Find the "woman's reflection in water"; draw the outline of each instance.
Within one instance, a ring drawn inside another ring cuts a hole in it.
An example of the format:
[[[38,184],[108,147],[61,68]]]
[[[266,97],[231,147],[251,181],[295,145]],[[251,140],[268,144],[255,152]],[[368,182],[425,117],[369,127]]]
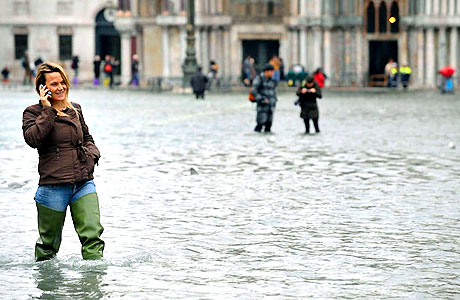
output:
[[[106,274],[107,265],[93,262],[78,267],[74,264],[66,265],[52,260],[37,264],[34,275],[37,286],[41,293],[40,297],[35,297],[32,299],[98,299],[103,298],[104,294],[101,288],[103,279]]]

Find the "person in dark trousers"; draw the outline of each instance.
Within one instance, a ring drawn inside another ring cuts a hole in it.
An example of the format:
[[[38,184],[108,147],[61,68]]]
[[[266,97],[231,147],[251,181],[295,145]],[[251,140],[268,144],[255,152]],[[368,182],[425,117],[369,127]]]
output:
[[[5,83],[8,83],[9,81],[8,76],[9,78],[10,71],[8,67],[9,66],[5,66],[2,70],[1,72],[3,79],[1,80]]]
[[[305,129],[305,134],[309,134],[309,120],[312,119],[315,129],[316,133],[320,133],[318,121],[319,117],[319,112],[316,99],[318,98],[322,98],[321,90],[318,84],[314,80],[313,76],[308,76],[306,80],[299,87],[296,94],[300,98],[294,104],[300,104],[301,110],[300,118],[304,119]]]
[[[257,105],[257,115],[256,120],[257,124],[254,130],[257,132],[261,132],[263,127],[265,132],[271,132],[271,128],[273,123],[273,116],[276,105],[277,99],[276,90],[277,82],[272,78],[274,74],[274,67],[270,64],[266,63],[263,69],[263,72],[254,79],[253,84],[251,90],[252,95],[254,95]]]
[[[23,85],[27,85],[31,84],[32,77],[32,73],[30,67],[30,62],[29,57],[27,52],[25,52],[24,55],[21,60],[21,63],[24,70],[24,74]]]
[[[100,56],[98,55],[96,55],[93,61],[93,65],[94,79],[93,83],[94,85],[98,85],[100,84],[99,80],[100,76],[101,60]]]
[[[196,73],[191,77],[190,84],[196,97],[196,99],[200,99],[198,98],[204,99],[205,92],[207,85],[208,81],[208,77],[202,73],[202,67],[198,65]]]
[[[73,85],[77,85],[78,83],[79,65],[79,56],[73,56],[72,60],[71,67],[74,71]]]
[[[131,70],[131,78],[129,84],[130,85],[138,86],[139,84],[139,58],[137,54],[134,54],[132,57]]]
[[[94,169],[100,157],[100,153],[89,131],[79,104],[69,101],[69,79],[63,68],[56,63],[44,62],[38,69],[38,73],[35,82],[35,89],[40,98],[37,104],[28,106],[23,113],[22,129],[25,142],[30,146],[37,149],[39,157],[38,170],[40,177],[37,191],[34,198],[36,203],[38,218],[38,227],[39,237],[35,245],[35,261],[41,261],[53,258],[59,250],[61,242],[67,207],[69,206],[72,219],[81,244],[81,253],[84,259],[102,259],[105,243],[100,237],[104,229],[100,222],[100,216],[99,203],[93,176]]]
[[[113,59],[110,55],[106,55],[105,57],[104,68],[105,77],[109,80],[109,83],[108,84],[110,88],[113,88],[113,70],[114,64]]]

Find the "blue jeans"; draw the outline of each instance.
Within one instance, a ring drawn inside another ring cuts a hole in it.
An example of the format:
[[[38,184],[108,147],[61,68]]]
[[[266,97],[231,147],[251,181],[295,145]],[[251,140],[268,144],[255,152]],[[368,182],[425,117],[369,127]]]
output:
[[[39,186],[36,193],[34,198],[37,203],[58,211],[65,211],[68,205],[86,195],[92,193],[96,193],[96,189],[93,180],[86,181],[73,184],[72,183],[51,185],[43,185]]]

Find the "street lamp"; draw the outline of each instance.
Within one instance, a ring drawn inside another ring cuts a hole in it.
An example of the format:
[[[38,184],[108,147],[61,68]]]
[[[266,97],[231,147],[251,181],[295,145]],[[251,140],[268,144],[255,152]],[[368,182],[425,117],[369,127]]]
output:
[[[187,42],[186,55],[185,60],[182,66],[183,72],[183,87],[188,86],[191,78],[197,69],[197,65],[195,47],[195,35],[194,37],[195,29],[195,20],[194,0],[187,0],[187,23],[186,27],[187,37]]]

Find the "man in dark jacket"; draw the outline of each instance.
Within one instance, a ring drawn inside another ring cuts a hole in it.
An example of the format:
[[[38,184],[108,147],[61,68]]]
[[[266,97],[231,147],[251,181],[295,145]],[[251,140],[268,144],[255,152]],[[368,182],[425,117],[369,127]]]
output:
[[[256,120],[257,124],[254,130],[257,132],[261,132],[262,128],[265,126],[264,132],[270,132],[273,120],[273,115],[276,105],[277,99],[276,90],[276,81],[272,79],[274,72],[274,67],[270,64],[266,64],[264,67],[263,72],[254,79],[253,84],[251,91],[255,98],[257,103],[257,115]]]
[[[321,90],[318,84],[314,80],[313,76],[308,76],[306,80],[299,87],[296,94],[300,99],[294,104],[300,104],[301,110],[300,118],[304,119],[305,129],[306,129],[305,134],[309,134],[309,120],[312,119],[315,129],[316,133],[320,132],[318,121],[319,117],[319,112],[316,99],[318,98],[322,98]]]
[[[208,77],[203,74],[202,72],[202,68],[203,67],[199,66],[197,68],[197,72],[193,75],[190,81],[190,84],[192,87],[194,95],[195,93],[196,99],[202,98],[203,100],[208,81]]]

